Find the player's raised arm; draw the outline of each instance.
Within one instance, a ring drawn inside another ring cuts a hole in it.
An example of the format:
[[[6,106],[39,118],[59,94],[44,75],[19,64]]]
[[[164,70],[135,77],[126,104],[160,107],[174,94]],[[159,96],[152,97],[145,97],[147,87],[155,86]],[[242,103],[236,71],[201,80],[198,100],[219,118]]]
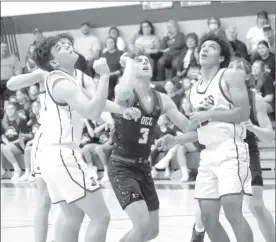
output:
[[[15,90],[23,88],[28,87],[37,83],[43,83],[49,73],[49,72],[39,69],[38,69],[30,73],[13,76],[7,83],[7,88],[11,90]]]
[[[121,56],[120,61],[121,65],[125,68],[124,72],[119,84],[115,86],[115,99],[120,102],[121,101],[123,101],[131,99],[133,96],[133,89],[132,82],[135,75],[134,76],[135,71],[134,64],[134,60],[130,58],[128,54],[126,53]]]

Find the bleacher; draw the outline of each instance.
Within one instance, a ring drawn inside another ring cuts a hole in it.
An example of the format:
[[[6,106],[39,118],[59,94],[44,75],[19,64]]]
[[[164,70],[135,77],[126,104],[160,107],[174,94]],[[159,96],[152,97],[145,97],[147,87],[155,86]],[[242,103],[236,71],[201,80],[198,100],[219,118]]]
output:
[[[269,143],[259,142],[260,153],[261,165],[263,172],[263,179],[275,179],[275,141]],[[187,165],[188,169],[193,170],[198,168],[200,156],[199,151],[194,153],[188,153],[186,157],[187,159]],[[4,159],[3,164],[4,169],[7,171],[3,179],[11,178],[13,170],[11,164]],[[98,157],[94,155],[93,161],[98,168],[99,172],[99,178],[103,177],[102,176],[103,166],[101,162]],[[179,166],[176,158],[173,158],[171,164],[171,170],[178,170]],[[19,154],[18,161],[20,166],[23,171],[24,169],[24,156]],[[155,179],[164,179],[164,171],[160,171]],[[275,132],[275,120],[272,123]],[[159,160],[163,157],[159,155],[158,160]]]

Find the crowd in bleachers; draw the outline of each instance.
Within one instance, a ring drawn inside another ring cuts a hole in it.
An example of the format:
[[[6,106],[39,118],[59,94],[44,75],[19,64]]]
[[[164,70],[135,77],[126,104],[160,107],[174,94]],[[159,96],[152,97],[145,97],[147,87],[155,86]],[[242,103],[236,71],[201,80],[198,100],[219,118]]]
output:
[[[146,20],[141,22],[139,29],[128,45],[120,35],[119,28],[115,26],[111,27],[103,48],[97,36],[93,36],[90,24],[86,22],[81,25],[81,36],[74,40],[70,35],[64,34],[64,40],[73,45],[80,56],[75,68],[83,71],[97,81],[93,67],[93,61],[101,57],[105,57],[111,72],[108,99],[114,100],[114,89],[124,71],[120,64],[120,57],[125,52],[129,52],[133,56],[142,53],[149,57],[153,67],[152,88],[169,95],[183,114],[188,117],[192,110],[189,100],[189,93],[191,88],[200,78],[200,69],[198,53],[198,46],[200,38],[196,33],[184,33],[179,30],[177,22],[172,20],[167,22],[167,32],[161,40],[155,33],[154,24]],[[13,76],[34,71],[36,66],[32,56],[36,43],[44,37],[41,29],[34,29],[34,41],[30,46],[24,63],[20,63],[18,57],[10,54],[6,43],[1,43],[1,157],[6,159],[14,167],[14,174],[11,180],[24,181],[33,181],[30,172],[30,153],[33,137],[39,126],[38,121],[40,103],[37,99],[39,92],[39,88],[36,84],[26,89],[18,90],[14,93],[6,88],[7,81]],[[244,58],[252,64],[251,82],[251,88],[263,96],[266,103],[267,112],[273,119],[275,110],[275,33],[271,26],[266,12],[259,12],[256,21],[256,25],[248,30],[247,37],[248,42],[244,43],[237,38],[237,30],[235,26],[228,26],[225,30],[219,18],[211,17],[208,21],[208,31],[227,39],[231,44],[233,51],[233,56]],[[96,121],[86,120],[81,145],[82,154],[86,162],[98,172],[91,156],[97,155],[103,164],[105,170],[103,180],[108,180],[106,166],[112,150],[112,133],[102,121]],[[149,158],[153,165],[152,175],[156,175],[159,169],[165,169],[165,175],[171,178],[169,162],[176,155],[181,170],[182,176],[181,180],[185,182],[195,177],[189,176],[185,157],[186,153],[199,151],[201,147],[198,143],[175,147],[164,154],[162,159],[158,162],[157,158],[160,152],[153,145],[151,154]],[[160,137],[165,134],[177,135],[181,133],[165,116],[160,116],[159,126],[155,137]],[[17,160],[19,154],[24,154],[25,172],[23,176]],[[1,162],[1,178],[5,173]]]

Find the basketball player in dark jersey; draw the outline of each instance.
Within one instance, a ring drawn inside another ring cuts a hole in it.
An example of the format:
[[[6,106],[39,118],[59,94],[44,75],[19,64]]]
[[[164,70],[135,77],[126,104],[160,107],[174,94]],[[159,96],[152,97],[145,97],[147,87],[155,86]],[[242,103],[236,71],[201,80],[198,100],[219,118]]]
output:
[[[109,161],[108,168],[109,178],[120,205],[126,211],[133,224],[133,228],[121,240],[121,242],[148,241],[154,239],[159,234],[159,201],[151,174],[151,168],[148,159],[150,154],[151,146],[154,142],[155,136],[155,130],[159,116],[165,113],[182,131],[186,131],[190,123],[185,116],[181,114],[169,96],[158,92],[150,88],[150,81],[152,74],[152,68],[149,60],[146,56],[140,55],[133,60],[125,54],[121,58],[121,64],[125,67],[125,71],[121,81],[115,88],[115,98],[116,102],[123,106],[130,107],[135,107],[140,110],[141,116],[136,120],[126,120],[118,115],[113,115],[115,123],[114,144],[114,150]],[[196,134],[194,131],[188,135],[191,140]]]

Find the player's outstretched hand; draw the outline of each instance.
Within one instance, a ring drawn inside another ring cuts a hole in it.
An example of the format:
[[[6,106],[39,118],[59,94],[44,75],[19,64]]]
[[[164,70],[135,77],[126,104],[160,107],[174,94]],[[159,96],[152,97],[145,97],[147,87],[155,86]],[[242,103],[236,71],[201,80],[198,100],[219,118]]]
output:
[[[166,135],[165,135],[156,141],[155,145],[157,146],[158,150],[166,151],[174,147],[177,143],[175,138],[176,137],[169,134],[168,134]]]
[[[106,58],[101,58],[99,59],[94,61],[93,68],[96,72],[98,74],[101,76],[102,75],[110,75],[110,70],[107,64],[107,62]]]
[[[141,119],[141,111],[138,109],[134,107],[130,107],[132,108],[128,108],[124,110],[123,117],[124,118],[128,120],[130,120],[134,119],[136,122],[140,117]]]

